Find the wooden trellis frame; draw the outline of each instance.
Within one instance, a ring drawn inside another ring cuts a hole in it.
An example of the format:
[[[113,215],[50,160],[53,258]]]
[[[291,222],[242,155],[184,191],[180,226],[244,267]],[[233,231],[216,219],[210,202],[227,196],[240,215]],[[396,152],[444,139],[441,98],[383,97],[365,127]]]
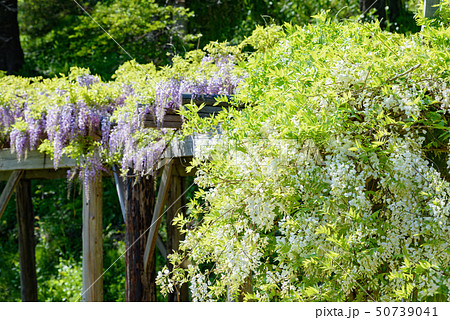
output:
[[[102,187],[101,176],[88,184],[89,196],[83,198],[83,301],[103,301],[103,282],[102,278],[103,268],[102,225]],[[162,180],[154,211],[152,225],[143,255],[144,259],[143,264],[146,272],[151,263],[155,248],[158,248],[164,257],[168,253],[158,234],[159,227],[172,180],[179,181],[181,177],[194,174],[187,174],[181,161],[189,161],[195,154],[197,145],[204,145],[209,136],[191,136],[182,141],[174,140],[164,153],[158,167],[162,173]],[[64,157],[60,161],[58,170],[53,169],[53,161],[47,156],[36,151],[29,152],[23,160],[17,161],[16,155],[7,150],[0,150],[0,180],[8,180],[7,184],[0,196],[0,219],[12,194],[19,184],[34,179],[51,179],[66,178],[67,170],[76,166],[75,160]],[[23,192],[16,198],[18,202],[18,221],[22,226],[19,235],[19,242],[25,246],[25,250],[20,249],[21,266],[22,301],[35,301],[37,297],[33,231],[33,219],[27,219],[32,216],[31,199],[31,192]],[[192,103],[205,105],[198,114],[202,117],[210,116],[228,107],[228,103],[222,102],[216,105],[216,96],[197,96],[192,100],[192,95],[182,95],[183,104]],[[115,180],[123,216],[126,217],[126,205],[125,188],[120,178],[115,172]],[[182,126],[182,120],[179,115],[167,114],[163,123],[163,128],[178,128]],[[150,116],[145,122],[146,127],[157,127],[154,119]],[[178,187],[175,198],[183,192]],[[177,211],[179,207],[171,209]]]

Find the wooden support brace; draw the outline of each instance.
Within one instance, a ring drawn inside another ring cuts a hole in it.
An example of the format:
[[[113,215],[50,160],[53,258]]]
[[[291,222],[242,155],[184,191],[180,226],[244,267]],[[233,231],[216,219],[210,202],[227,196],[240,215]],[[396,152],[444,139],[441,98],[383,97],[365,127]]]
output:
[[[83,222],[82,230],[83,246],[83,266],[82,270],[83,274],[83,301],[103,301],[103,250],[102,227],[102,180],[101,176],[97,176],[94,181],[88,182],[88,190],[83,190],[83,206],[82,210]]]
[[[6,186],[0,196],[0,220],[2,216],[13,193],[20,179],[23,174],[23,170],[15,170],[17,171],[13,171],[9,178]]]
[[[125,187],[122,179],[119,175],[118,173],[118,169],[114,164],[113,166],[113,172],[115,181],[116,189],[118,196],[121,209],[124,220],[125,221],[126,221],[125,210]],[[164,259],[165,261],[167,258],[167,251],[163,241],[160,235],[158,234],[156,246]]]
[[[119,175],[117,166],[113,164],[113,172],[116,188],[122,213],[124,219],[125,221],[125,187],[122,179]]]
[[[148,267],[151,263],[156,245],[158,231],[161,223],[161,217],[164,211],[164,205],[166,201],[168,195],[170,184],[171,174],[172,176],[173,159],[169,159],[163,170],[161,181],[153,214],[152,221],[145,249],[144,256],[144,270],[146,271]]]

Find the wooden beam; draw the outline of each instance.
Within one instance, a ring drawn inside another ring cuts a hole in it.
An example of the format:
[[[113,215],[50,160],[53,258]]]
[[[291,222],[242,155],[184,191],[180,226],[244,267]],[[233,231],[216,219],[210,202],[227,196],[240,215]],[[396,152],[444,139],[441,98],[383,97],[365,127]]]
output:
[[[198,111],[199,116],[203,118],[210,117],[230,107],[230,102],[233,101],[234,97],[230,95],[226,95],[228,102],[217,102],[217,98],[218,99],[224,95],[202,95],[182,94],[182,105],[190,104],[192,103],[198,106],[203,105],[203,107]],[[168,110],[164,116],[164,120],[162,126],[164,128],[182,128],[183,120],[177,112],[172,110]],[[158,127],[155,115],[150,113],[151,114],[146,115],[144,122],[144,126],[154,128]],[[240,104],[237,108],[240,110],[245,106]]]
[[[82,210],[83,222],[82,231],[83,253],[83,266],[82,270],[83,274],[83,301],[103,301],[103,250],[102,227],[102,200],[103,196],[102,183],[102,176],[97,176],[94,181],[88,181],[83,190],[83,206]]]
[[[181,128],[182,126],[182,122],[180,117],[180,121],[164,121],[162,127],[163,128]],[[152,121],[145,120],[144,123],[144,127],[149,128],[157,128],[156,122],[152,120]]]
[[[186,94],[182,94],[182,105],[191,104],[195,104],[198,106],[202,105],[219,107],[219,110],[222,110],[222,107],[227,107],[229,106],[229,102],[217,102],[217,99],[222,98],[220,97],[226,96],[228,101],[233,101],[234,97],[231,95],[198,95]]]
[[[17,185],[16,190],[16,209],[18,225],[19,250],[20,260],[21,290],[21,297],[22,301],[38,301],[35,255],[34,221],[34,217],[32,205],[31,192],[31,181],[27,180],[21,179]]]
[[[55,171],[53,167],[53,162],[45,155],[36,151],[29,152],[27,159],[18,162],[15,154],[11,154],[8,148],[0,151],[0,160],[0,180],[6,180],[10,173],[15,170],[25,170],[24,174],[24,178],[29,179],[53,179],[66,178],[67,169],[78,165],[75,160],[63,157],[60,164],[59,169]],[[182,140],[174,139],[164,153],[161,158],[168,158],[191,157],[197,155],[204,148],[215,142],[210,139],[214,136],[210,134],[197,134],[193,136],[189,136]],[[157,170],[161,167],[163,163],[159,163]],[[192,173],[188,174],[184,173],[184,175],[192,175]]]
[[[212,139],[217,137],[217,135],[209,134],[196,134],[194,135],[185,137],[183,140],[181,140],[174,138],[164,152],[161,157],[163,160],[158,163],[157,168],[158,169],[162,168],[168,158],[189,158],[197,156],[206,148],[210,147],[217,143],[217,139]],[[183,175],[189,176],[184,169]]]
[[[38,170],[24,170],[22,177],[22,179],[29,180],[40,179],[38,180],[60,179],[67,179],[67,169],[59,169],[55,171],[54,169],[40,169]],[[0,171],[0,181],[7,181],[12,172],[13,171]]]
[[[0,220],[2,216],[13,193],[20,179],[23,174],[23,170],[18,170],[12,172],[9,178],[6,186],[2,192],[0,196]]]
[[[154,253],[156,242],[158,232],[161,221],[161,217],[164,211],[164,205],[166,201],[168,194],[169,190],[173,164],[173,159],[169,159],[164,168],[158,193],[152,220],[144,254],[144,271],[146,271],[149,265],[151,265],[152,260]]]
[[[29,151],[24,159],[20,161],[17,160],[17,156],[15,153],[11,153],[10,149],[4,149],[0,151],[0,171],[25,170],[53,169],[54,169],[53,160],[51,160],[49,156],[39,152],[40,151]],[[76,160],[63,156],[59,163],[58,168],[69,168],[77,166]]]

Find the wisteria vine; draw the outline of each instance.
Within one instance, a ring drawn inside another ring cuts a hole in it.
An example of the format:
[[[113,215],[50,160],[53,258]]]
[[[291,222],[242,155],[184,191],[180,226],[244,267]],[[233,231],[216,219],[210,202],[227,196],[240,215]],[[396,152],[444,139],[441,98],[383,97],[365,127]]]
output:
[[[55,170],[63,155],[78,159],[80,166],[80,177],[86,182],[94,179],[111,164],[119,164],[124,174],[131,169],[138,175],[152,174],[155,163],[159,160],[168,140],[173,134],[174,129],[162,129],[166,112],[176,113],[181,107],[181,93],[200,94],[233,94],[244,77],[237,71],[235,57],[230,54],[213,55],[200,51],[200,58],[175,59],[173,66],[158,71],[153,65],[140,65],[134,62],[128,62],[119,68],[114,81],[104,83],[98,76],[90,75],[89,70],[73,68],[69,76],[51,79],[43,79],[39,78],[27,79],[11,76],[0,78],[0,148],[10,148],[12,153],[16,153],[19,161],[23,159],[28,151],[39,150],[52,155]],[[144,119],[151,113],[159,124],[157,129],[144,127]],[[70,177],[74,176],[73,172],[69,172]]]

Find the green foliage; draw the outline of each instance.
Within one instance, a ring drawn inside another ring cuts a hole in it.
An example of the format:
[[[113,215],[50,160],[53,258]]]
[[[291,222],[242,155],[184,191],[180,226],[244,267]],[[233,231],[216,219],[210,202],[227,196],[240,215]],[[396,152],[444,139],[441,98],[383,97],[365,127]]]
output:
[[[246,299],[269,301],[287,301],[448,300],[450,253],[448,249],[449,225],[448,139],[449,77],[449,30],[445,24],[426,24],[423,33],[405,36],[381,31],[377,24],[343,23],[322,13],[315,16],[314,25],[258,27],[253,34],[235,47],[213,42],[205,51],[217,57],[231,52],[241,64],[235,74],[249,75],[235,98],[248,106],[242,113],[231,108],[212,119],[198,119],[194,105],[181,112],[189,122],[183,133],[224,130],[214,149],[193,162],[200,169],[195,181],[200,187],[190,205],[190,216],[175,219],[186,236],[181,253],[172,255],[173,272],[163,271],[158,280],[163,292],[172,291],[175,284],[189,282],[192,296],[197,300],[224,300],[227,294],[239,295],[243,283],[251,279],[254,290]],[[0,103],[14,111],[28,104],[31,117],[38,119],[51,113],[50,106],[81,102],[96,110],[115,105],[126,87],[136,92],[114,111],[113,119],[130,119],[139,112],[138,103],[151,104],[155,98],[156,86],[169,79],[179,80],[189,78],[203,80],[218,71],[214,63],[200,63],[206,52],[197,50],[186,54],[185,60],[175,56],[172,66],[157,70],[153,64],[143,65],[128,61],[114,74],[115,81],[103,82],[97,78],[88,89],[75,83],[88,70],[74,68],[69,75],[51,79],[2,77]],[[60,184],[37,185],[34,199],[38,229],[37,262],[43,300],[73,299],[80,287],[80,244],[69,240],[80,237],[79,205],[70,205],[62,200]],[[60,31],[53,29],[42,44],[62,43],[73,49],[71,41],[82,46],[92,38],[105,45],[95,49],[110,57],[105,36],[83,26]],[[10,288],[17,288],[17,250],[10,242],[16,237],[9,217],[1,226],[5,265],[11,266],[11,270],[0,275]],[[116,207],[108,217],[105,247],[109,248],[105,261],[114,262],[122,251],[120,214]],[[115,32],[120,31],[110,7],[120,11],[125,7],[113,0],[109,7],[104,3],[92,4],[92,13]],[[109,275],[107,299],[123,300],[123,266],[120,262]],[[78,159],[101,143],[90,137],[73,141],[61,151]],[[139,148],[170,137],[154,130],[143,129],[133,134]],[[1,129],[0,147],[8,146],[10,130],[25,131],[26,125],[21,118]],[[101,156],[107,163],[116,163],[124,153],[122,149],[111,153],[105,148]],[[51,153],[56,148],[47,140],[41,140],[41,149]],[[128,28],[135,19],[121,15],[121,26]],[[3,299],[18,300],[18,292],[9,289]],[[130,0],[129,6],[144,16],[146,10]],[[139,24],[141,28],[152,34],[151,25]],[[107,60],[99,71],[111,70]],[[83,51],[82,55],[95,56],[96,52]],[[127,58],[112,55],[116,62]],[[118,200],[109,198],[107,207]],[[77,23],[85,18],[76,16]],[[136,36],[133,43],[143,40]]]
[[[0,239],[1,243],[0,248],[0,301],[20,301],[20,281],[19,252],[17,238],[17,223],[15,211],[15,195],[13,195],[0,221]],[[6,185],[6,182],[0,181],[0,190],[3,190]]]
[[[175,270],[161,272],[157,281],[165,293],[181,282],[189,282],[193,300],[224,300],[228,294],[237,295],[242,291],[242,285],[250,279],[253,289],[246,299],[268,301],[449,301],[450,252],[448,245],[450,237],[450,182],[448,178],[450,93],[448,28],[428,26],[422,33],[407,36],[381,31],[378,24],[338,23],[324,14],[316,15],[316,23],[302,27],[289,25],[258,30],[246,41],[257,49],[241,67],[249,74],[236,97],[238,103],[247,103],[247,108],[240,112],[229,110],[211,122],[188,114],[190,121],[184,129],[187,134],[202,127],[206,133],[221,122],[222,134],[213,147],[192,163],[199,168],[196,180],[200,188],[190,205],[191,216],[175,220],[187,237],[181,247],[183,252],[170,256]],[[184,260],[190,261],[187,268],[180,267]],[[435,161],[440,153],[441,159],[439,167]]]
[[[107,268],[111,268],[103,275],[104,291],[104,301],[112,301],[116,302],[125,301],[125,259],[123,255],[126,249],[124,241],[119,239],[123,239],[123,226],[121,226],[121,230],[110,225],[108,229],[105,233],[104,242],[104,259],[103,263],[105,272]]]
[[[80,299],[80,292],[82,292],[82,270],[81,263],[70,260],[67,261],[60,259],[59,263],[56,267],[56,274],[50,276],[49,280],[40,282],[38,286],[38,296],[45,297],[45,301],[65,302],[70,301],[74,302]],[[45,280],[41,278],[38,280]]]
[[[202,48],[211,41],[228,41],[236,45],[249,36],[255,27],[259,25],[282,24],[288,22],[301,25],[312,22],[312,16],[323,10],[329,10],[329,15],[337,21],[359,15],[358,0],[272,1],[266,0],[250,1],[244,0],[236,1],[226,0],[190,1],[185,4],[187,9],[174,5],[175,1],[160,0],[156,1],[126,0],[80,1],[90,17],[71,0],[53,1],[36,0],[28,1],[20,0],[19,5],[19,23],[21,30],[21,39],[26,57],[26,63],[21,74],[30,76],[41,75],[50,76],[68,72],[72,66],[89,67],[92,72],[108,79],[117,67],[126,61],[134,59],[140,63],[153,62],[157,65],[165,65],[176,55],[183,55],[195,45]],[[388,22],[389,30],[397,32],[419,31],[413,19],[416,4],[411,0],[394,20]]]
[[[337,1],[327,0],[313,0],[279,1],[259,0],[255,1],[239,0],[241,1],[229,0],[220,1],[212,0],[205,1],[199,0],[187,2],[189,9],[196,14],[189,19],[188,26],[189,32],[193,34],[201,34],[200,47],[202,47],[210,41],[229,41],[236,45],[245,39],[245,37],[250,36],[255,27],[259,25],[281,24],[288,22],[295,24],[305,24],[312,21],[312,16],[320,12],[320,10],[330,10],[330,15],[339,19],[344,19],[359,13],[358,0],[341,0]],[[160,4],[166,1],[160,0]]]
[[[27,65],[24,71],[32,75],[37,73],[50,76],[68,72],[71,66],[88,67],[95,73],[109,78],[118,67],[126,61],[134,59],[141,63],[153,62],[159,65],[167,64],[175,54],[183,53],[190,47],[189,43],[193,38],[182,33],[177,23],[177,19],[185,19],[191,15],[186,9],[169,6],[158,6],[155,1],[131,0],[121,0],[81,2],[88,12],[89,16],[72,1],[68,0],[60,1],[19,1],[19,22],[21,29],[22,43],[26,57]]]

